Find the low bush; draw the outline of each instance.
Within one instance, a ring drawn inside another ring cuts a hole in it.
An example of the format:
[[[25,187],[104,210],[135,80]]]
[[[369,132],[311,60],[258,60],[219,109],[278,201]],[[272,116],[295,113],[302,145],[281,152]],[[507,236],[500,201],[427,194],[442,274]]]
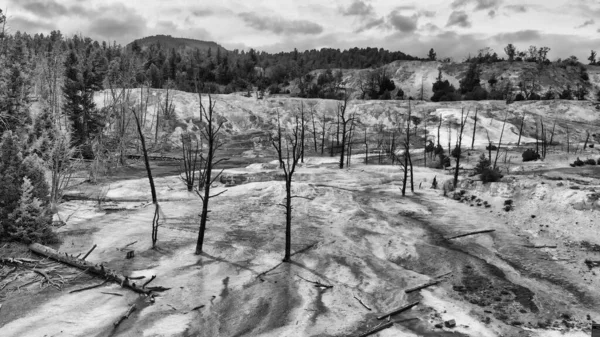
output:
[[[574,166],[583,166],[584,164],[585,163],[581,160],[580,159],[578,156],[577,158],[573,163]]]
[[[494,182],[496,182],[500,180],[503,176],[500,172],[498,168],[494,169],[490,167],[486,167],[480,175],[481,179],[482,179],[483,183]]]
[[[584,162],[586,166],[587,165],[595,165],[597,164],[596,160],[593,159],[593,158],[589,158],[591,159],[588,159]]]
[[[457,145],[453,150],[452,149],[451,155],[453,158],[457,158],[461,156],[462,151],[461,150]]]
[[[539,153],[538,153],[532,149],[527,149],[522,153],[523,162],[533,161],[539,159],[540,159],[540,157]]]

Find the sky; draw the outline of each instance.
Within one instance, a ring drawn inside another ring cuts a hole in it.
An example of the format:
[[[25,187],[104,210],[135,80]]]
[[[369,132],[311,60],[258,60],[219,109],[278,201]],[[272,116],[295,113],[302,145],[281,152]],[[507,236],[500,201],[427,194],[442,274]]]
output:
[[[520,50],[526,50],[530,45],[550,47],[549,59],[565,58],[574,55],[584,62],[592,50],[600,51],[600,0],[428,0],[412,1],[390,0],[252,0],[223,0],[217,1],[193,0],[8,0],[0,8],[6,12],[10,32],[45,33],[58,29],[65,35],[81,34],[99,40],[114,41],[124,45],[138,38],[159,34],[213,41],[230,50],[252,48],[269,52],[330,48],[375,47],[404,52],[417,57],[425,57],[432,47],[439,58],[451,57],[458,62],[486,47],[490,47],[501,56],[505,56],[503,49],[510,42]]]

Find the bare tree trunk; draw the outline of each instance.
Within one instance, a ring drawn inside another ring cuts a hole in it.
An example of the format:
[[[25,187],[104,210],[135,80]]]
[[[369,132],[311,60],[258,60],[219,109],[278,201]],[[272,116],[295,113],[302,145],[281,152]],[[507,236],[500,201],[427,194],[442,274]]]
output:
[[[279,111],[277,108],[277,113],[278,131],[278,143],[280,149],[281,147],[281,139],[282,135],[281,132],[280,115]],[[278,152],[279,159],[279,163],[280,169],[283,168],[283,160],[281,152]]]
[[[442,145],[440,143],[440,130],[442,123],[442,118],[441,113],[439,118],[440,118],[437,130],[437,144],[438,146]]]
[[[552,145],[553,141],[553,138],[555,130],[556,123],[556,119],[555,119],[552,130],[550,140],[549,145]]]
[[[324,155],[324,149],[326,134],[326,130],[325,126],[326,126],[325,112],[323,110],[322,121],[322,134],[321,151],[321,155]]]
[[[292,206],[292,198],[295,197],[291,195],[292,185],[292,179],[295,168],[301,155],[301,149],[298,148],[300,142],[298,138],[298,134],[300,130],[298,118],[296,116],[296,124],[291,136],[287,137],[286,144],[286,161],[282,161],[282,166],[286,183],[286,200],[284,206],[286,210],[286,232],[285,236],[286,240],[285,245],[285,253],[283,262],[290,262],[291,254],[291,224],[293,207]],[[273,146],[279,154],[283,152],[281,145],[281,142],[277,142],[271,140]],[[291,159],[289,148],[291,143],[292,148]],[[279,156],[283,159],[283,154]]]
[[[204,190],[203,196],[199,190],[197,193],[202,201],[202,212],[200,218],[200,230],[199,230],[195,254],[198,255],[202,253],[203,243],[208,217],[208,207],[210,199],[219,195],[224,192],[224,191],[215,195],[210,195],[211,184],[221,175],[222,171],[217,174],[213,179],[212,174],[212,170],[221,160],[215,161],[215,152],[220,147],[219,140],[219,133],[223,123],[216,123],[214,113],[214,109],[216,102],[213,102],[211,95],[208,94],[209,101],[208,110],[203,106],[200,92],[198,92],[201,114],[203,114],[206,121],[204,133],[205,140],[208,142],[207,157],[204,161],[204,169],[200,176],[204,178]]]
[[[583,150],[584,152],[586,148],[589,140],[590,135],[589,131],[586,130],[586,138],[582,152]]]
[[[341,121],[342,131],[342,141],[340,149],[341,149],[339,168],[342,169],[344,168],[344,162],[345,150],[347,138],[347,123],[355,119],[352,117],[347,120],[346,115],[346,111],[350,97],[350,93],[346,91],[342,102],[338,104],[338,138],[339,136],[339,127]]]
[[[536,122],[536,154],[539,154],[539,142],[538,127],[537,120]]]
[[[459,166],[461,154],[462,137],[464,129],[465,124],[469,114],[468,110],[466,116],[463,117],[464,113],[464,107],[461,111],[461,116],[460,131],[457,138],[458,144],[458,152],[456,158],[456,165],[455,169],[453,185],[455,189],[457,187],[459,170]]]
[[[520,128],[519,133],[519,135],[517,145],[518,147],[520,144],[520,142],[522,134],[523,127],[524,125],[525,113],[524,111],[523,115]]]
[[[365,145],[365,165],[368,165],[368,155],[369,153],[368,148],[367,131],[367,127],[365,127],[364,141]]]
[[[476,106],[475,111],[474,123],[473,132],[471,148],[472,150],[474,149],[474,145],[476,134],[477,121],[477,117],[478,111]]]
[[[304,163],[304,159],[305,141],[305,125],[304,110],[303,103],[301,100],[301,163]]]
[[[408,177],[409,166],[410,164],[411,178],[411,191],[414,191],[414,186],[412,186],[413,179],[412,178],[412,161],[410,158],[410,124],[409,122],[411,118],[411,110],[410,99],[408,102],[408,108],[409,106],[408,113],[406,131],[406,137],[404,145],[405,152],[404,153],[404,173],[403,177],[402,196],[405,196]]]
[[[143,135],[141,126],[140,121],[133,107],[131,110],[134,116],[142,148],[146,170],[151,190],[152,201],[155,206],[155,210],[154,217],[152,225],[152,247],[155,248],[157,240],[158,234],[159,207],[157,200],[156,190],[155,187],[148,158],[147,151],[145,143],[145,139]]]
[[[571,152],[570,151],[570,139],[569,128],[567,124],[566,128],[567,132],[567,153]]]
[[[314,106],[311,106],[311,111],[312,127],[313,139],[315,155],[318,153],[317,133],[316,126],[315,115]]]
[[[496,151],[496,155],[493,166],[493,169],[496,169],[496,165],[499,153],[504,131],[505,126],[508,115],[508,110],[505,116],[502,128],[501,134]],[[489,144],[491,145],[491,143]],[[491,148],[491,146],[489,147]]]

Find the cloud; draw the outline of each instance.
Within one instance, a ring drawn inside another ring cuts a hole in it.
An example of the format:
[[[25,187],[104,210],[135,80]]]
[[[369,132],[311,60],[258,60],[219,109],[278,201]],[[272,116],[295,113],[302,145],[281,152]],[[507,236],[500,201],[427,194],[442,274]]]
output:
[[[144,33],[146,29],[146,22],[144,18],[136,14],[129,14],[124,16],[105,16],[92,20],[87,31],[88,32],[96,37],[110,40],[117,39],[121,40],[128,39],[132,40],[141,37]]]
[[[541,33],[536,30],[522,30],[520,31],[504,33],[500,33],[493,36],[494,40],[500,43],[530,42],[541,38]]]
[[[368,16],[374,14],[374,9],[371,4],[367,4],[361,0],[355,0],[346,8],[342,8],[341,13],[345,16]]]
[[[435,16],[437,12],[433,11],[422,10],[418,12],[418,15],[421,16],[430,18]]]
[[[440,29],[437,25],[430,23],[428,23],[421,27],[421,29],[430,32],[439,32],[440,30]]]
[[[409,16],[405,16],[398,13],[398,11],[394,11],[388,16],[389,24],[397,30],[405,33],[409,33],[415,31],[417,27],[418,15]]]
[[[53,17],[60,16],[68,14],[68,8],[61,4],[52,0],[46,1],[39,1],[35,0],[31,1],[26,0],[18,3],[23,9],[35,15],[48,18],[49,17]]]
[[[196,17],[205,17],[210,16],[214,14],[214,12],[212,9],[206,8],[198,8],[200,9],[195,9],[191,10],[191,14]]]
[[[11,32],[15,32],[18,31],[32,33],[39,32],[43,31],[48,32],[56,29],[56,27],[53,23],[49,22],[45,22],[41,20],[30,20],[26,18],[18,16],[10,18],[7,22]]]
[[[497,13],[496,10],[491,10],[488,12],[488,16],[492,18],[494,18],[495,17]]]
[[[239,16],[248,26],[261,31],[269,31],[278,34],[300,34],[315,35],[323,32],[323,27],[320,25],[310,21],[304,20],[289,20],[279,17],[275,17],[261,16],[251,12],[239,13]]]
[[[524,5],[508,5],[503,8],[512,12],[519,13],[525,13],[528,11],[528,7]]]
[[[588,26],[591,25],[595,24],[595,21],[592,19],[588,19],[590,20],[587,20],[582,24],[578,26],[574,27],[577,29],[583,28]]]
[[[358,33],[377,27],[383,26],[385,23],[385,21],[383,17],[382,17],[378,19],[373,19],[369,21],[361,27],[360,27],[354,32]]]
[[[460,8],[474,3],[476,11],[481,10],[489,10],[498,8],[502,4],[503,0],[456,0],[451,3],[451,7],[454,9]]]
[[[458,26],[463,28],[467,28],[471,27],[471,23],[469,20],[468,16],[465,11],[453,11],[449,17],[446,27],[453,26]]]

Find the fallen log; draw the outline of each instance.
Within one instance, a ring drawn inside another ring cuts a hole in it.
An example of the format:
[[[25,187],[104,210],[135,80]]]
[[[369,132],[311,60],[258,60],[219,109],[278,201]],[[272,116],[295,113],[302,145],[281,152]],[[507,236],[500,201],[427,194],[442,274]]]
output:
[[[297,276],[303,280],[307,282],[312,283],[316,286],[315,287],[328,289],[333,288],[333,285],[326,285],[321,283],[317,281],[312,281],[304,278],[299,275],[295,275]]]
[[[116,271],[106,268],[101,264],[100,265],[91,263],[81,259],[77,259],[66,256],[58,251],[46,246],[35,243],[29,246],[30,250],[36,253],[77,268],[86,270],[91,273],[99,276],[119,284],[123,287],[126,287],[136,292],[143,294],[148,295],[153,291],[151,288],[145,289],[139,287],[134,283],[130,283],[128,277],[118,274]]]
[[[405,293],[410,293],[415,291],[420,290],[427,287],[438,284],[441,281],[437,280],[436,281],[432,281],[421,285],[410,288],[405,290]]]
[[[92,248],[81,258],[81,260],[85,260],[91,253],[96,247],[98,245],[94,244]]]
[[[449,240],[458,238],[473,235],[487,233],[494,232],[495,230],[493,229],[489,229],[491,230],[484,230],[471,232],[454,236],[452,237],[446,238]]]
[[[130,316],[136,308],[136,306],[134,303],[127,311],[124,315],[119,318],[114,324],[115,329],[119,324]]]
[[[387,323],[380,325],[369,331],[358,336],[360,337],[364,337],[369,336],[380,331],[388,328],[392,326],[393,326],[393,322],[387,322]]]
[[[91,286],[86,287],[70,291],[69,293],[74,293],[87,290],[96,288],[100,287],[104,285],[108,282],[108,280],[103,282],[102,283]]]
[[[530,248],[540,249],[543,248],[557,248],[557,245],[525,245],[525,247]]]
[[[362,300],[355,296],[353,297],[365,308],[370,311],[373,310],[365,304],[364,303]]]
[[[417,301],[399,308],[392,311],[383,315],[377,317],[378,320],[381,320],[387,317],[395,315],[410,309],[415,306],[419,304],[419,301]]]
[[[152,277],[146,282],[142,285],[142,288],[144,288],[151,282],[156,278],[156,275],[152,275]]]
[[[110,292],[101,292],[102,294],[106,294],[118,296],[123,296],[122,294]]]
[[[33,271],[40,275],[44,277],[47,283],[60,289],[60,285],[53,281],[52,280],[48,274],[41,270],[35,269],[33,269]]]

